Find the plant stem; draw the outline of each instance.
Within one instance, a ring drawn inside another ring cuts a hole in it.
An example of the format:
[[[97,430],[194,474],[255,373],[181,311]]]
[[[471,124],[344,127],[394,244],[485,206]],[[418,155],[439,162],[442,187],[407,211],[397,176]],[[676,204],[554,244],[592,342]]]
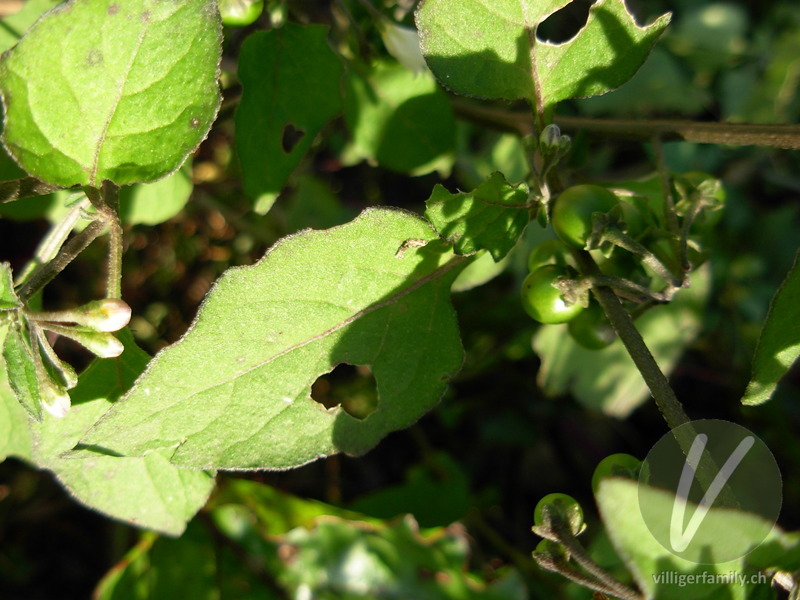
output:
[[[109,228],[108,262],[107,275],[106,298],[121,298],[122,254],[122,228],[118,213],[119,188],[111,182],[106,181],[100,189],[87,187],[85,190],[88,198],[98,211],[104,222]]]
[[[658,173],[659,171],[664,201],[664,215],[667,226],[672,234],[676,240],[680,234],[680,227],[675,210],[674,201],[670,181],[670,177],[663,149],[663,144],[661,139],[658,135],[654,135],[652,141],[652,145],[654,152]]]
[[[551,522],[555,534],[559,541],[573,559],[608,590],[614,596],[627,600],[641,600],[641,595],[613,577],[592,560],[582,545],[572,533],[568,525],[556,517]]]
[[[647,248],[636,240],[614,227],[609,227],[604,229],[599,241],[601,243],[607,241],[628,251],[634,254],[645,264],[649,267],[660,277],[671,286],[675,288],[681,288],[686,286],[688,282],[688,278],[678,279],[664,264],[664,263]]]
[[[630,317],[611,288],[604,286],[593,287],[592,291],[643,377],[660,411],[671,430],[690,421],[671,387],[666,377],[661,370]],[[575,257],[581,272],[593,277],[601,276],[599,269],[590,254],[585,251],[577,251]]]
[[[23,286],[18,293],[20,300],[27,300],[47,284],[69,265],[83,250],[103,232],[106,223],[102,220],[98,219],[89,224],[84,230],[77,234],[66,243],[52,260],[40,266]]]
[[[88,207],[88,200],[84,199],[73,206],[60,222],[54,225],[39,245],[33,259],[16,278],[18,286],[24,284],[28,277],[38,268],[54,259],[74,228],[75,225],[80,218],[80,213]]]
[[[800,125],[765,125],[700,122],[681,120],[608,120],[578,117],[556,116],[555,123],[566,131],[581,131],[608,139],[639,141],[651,141],[655,135],[663,141],[674,141],[679,140],[700,143],[731,145],[750,145],[789,149],[800,149]],[[510,111],[463,100],[453,100],[453,105],[457,114],[468,119],[493,127],[514,132],[520,135],[529,135],[535,132],[528,112]]]

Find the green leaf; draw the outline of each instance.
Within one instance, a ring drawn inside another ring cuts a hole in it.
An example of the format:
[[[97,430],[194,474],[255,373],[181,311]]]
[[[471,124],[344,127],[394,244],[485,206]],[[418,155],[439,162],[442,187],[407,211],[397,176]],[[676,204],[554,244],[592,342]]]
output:
[[[77,500],[91,508],[119,520],[172,535],[181,534],[188,521],[206,501],[215,481],[208,472],[176,468],[162,453],[154,452],[142,457],[118,457],[95,454],[84,460],[69,459],[61,456],[75,445],[88,428],[98,420],[143,371],[149,359],[148,355],[134,345],[131,334],[126,330],[120,335],[126,346],[125,352],[116,359],[96,360],[81,376],[78,386],[71,391],[73,406],[64,418],[57,419],[46,414],[42,423],[32,425],[33,459],[37,466],[51,470],[62,484]]]
[[[119,214],[124,224],[131,225],[140,224],[153,225],[167,221],[179,213],[188,201],[193,189],[191,178],[191,158],[181,168],[166,178],[150,184],[138,184],[120,189],[119,206]]]
[[[747,563],[759,569],[774,569],[791,572],[797,571],[800,567],[800,532],[786,532],[775,526],[764,542],[747,555]]]
[[[722,577],[741,574],[749,578],[752,572],[745,570],[745,559],[712,564],[700,564],[677,557],[661,545],[642,517],[640,502],[646,502],[649,507],[663,506],[663,510],[652,511],[663,515],[663,523],[649,524],[669,531],[673,505],[676,501],[674,494],[646,486],[640,492],[639,483],[628,479],[610,478],[601,481],[595,496],[605,528],[615,548],[631,572],[637,585],[648,598],[684,600],[710,597],[737,600],[749,597],[755,587],[768,587],[768,577],[761,586],[742,585],[737,581],[725,586]],[[751,530],[758,530],[757,542],[763,538],[763,523],[758,516],[740,511],[711,508],[705,518],[703,528],[709,533],[707,547],[709,561],[713,561],[716,543],[727,544],[733,531],[738,531],[744,540]],[[682,585],[678,578],[695,577],[690,586],[684,578]],[[693,508],[687,508],[687,512],[693,513]]]
[[[4,343],[2,356],[9,383],[19,402],[35,420],[42,421],[42,401],[40,384],[34,364],[33,350],[30,345],[27,335],[27,329],[18,322],[12,322],[8,328]]]
[[[58,5],[63,0],[27,0],[19,11],[12,15],[2,19],[0,27],[0,52],[4,52],[13,46],[22,37],[25,32],[42,14]]]
[[[0,313],[16,310],[22,306],[14,291],[14,287],[12,273],[9,263],[0,263]],[[6,315],[1,315],[0,318],[1,320]]]
[[[762,404],[770,399],[780,379],[789,369],[800,354],[800,253],[798,253],[792,268],[772,300],[767,318],[762,330],[754,357],[751,379],[742,401],[743,404],[752,405]]]
[[[27,460],[31,460],[32,444],[28,423],[29,419],[28,414],[17,399],[16,395],[10,387],[4,366],[0,366],[0,462],[10,455]],[[0,323],[0,344],[4,343],[8,326]]]
[[[448,299],[450,286],[464,260],[441,249],[442,243],[421,247],[438,238],[425,221],[399,210],[377,209],[365,211],[351,223],[325,231],[306,231],[282,240],[255,266],[228,270],[211,291],[190,330],[182,340],[160,353],[127,397],[119,403],[83,438],[82,445],[124,455],[140,455],[156,449],[175,449],[171,460],[177,465],[202,468],[287,469],[337,452],[363,454],[391,431],[409,426],[439,401],[448,380],[461,366],[463,354],[454,313]],[[378,384],[378,408],[361,421],[338,407],[326,409],[309,396],[314,379],[341,364],[369,365]]]
[[[429,72],[417,74],[396,63],[375,62],[365,78],[352,72],[348,78],[344,110],[346,123],[352,134],[355,152],[362,158],[396,171],[418,175],[435,170],[449,170],[452,165],[455,146],[455,118],[450,103]]]
[[[176,170],[207,135],[221,102],[217,81],[220,56],[221,28],[215,0],[182,0],[178,2],[160,2],[156,0],[72,0],[42,17],[0,62],[0,86],[6,109],[5,146],[26,171],[40,179],[66,187],[78,184],[97,187],[106,179],[121,184],[156,180]]]
[[[619,338],[603,350],[588,350],[573,341],[567,331],[567,325],[549,325],[539,329],[533,340],[534,349],[543,360],[538,375],[538,382],[546,394],[554,396],[571,392],[583,405],[623,419],[649,397],[649,390]],[[654,308],[636,320],[636,325],[663,372],[671,372],[684,350],[699,332],[702,325],[703,306],[710,290],[710,272],[705,265],[692,274],[690,288],[680,292],[670,304]]]
[[[281,28],[252,34],[243,43],[239,59],[239,75],[243,89],[241,101],[236,113],[236,146],[242,167],[244,188],[247,194],[256,201],[256,210],[263,214],[269,210],[295,168],[309,149],[321,128],[341,110],[341,80],[343,68],[339,58],[330,48],[326,39],[328,28],[320,25],[304,26],[288,23]]]
[[[472,254],[480,250],[488,250],[497,263],[512,249],[523,232],[529,220],[529,209],[527,205],[529,193],[526,186],[511,186],[500,172],[495,172],[484,182],[470,193],[459,192],[453,195],[438,183],[426,203],[427,209],[425,214],[443,238],[452,243],[457,254]]]
[[[568,4],[570,0],[466,0],[459,2],[444,0],[424,0],[417,12],[417,26],[420,32],[422,49],[429,66],[441,83],[455,92],[486,98],[509,99],[527,99],[540,111],[563,99],[602,94],[617,87],[629,79],[643,63],[658,38],[669,23],[670,15],[663,15],[648,27],[638,27],[622,0],[600,0],[592,5],[586,25],[569,41],[555,45],[536,38],[536,29],[547,17]]]

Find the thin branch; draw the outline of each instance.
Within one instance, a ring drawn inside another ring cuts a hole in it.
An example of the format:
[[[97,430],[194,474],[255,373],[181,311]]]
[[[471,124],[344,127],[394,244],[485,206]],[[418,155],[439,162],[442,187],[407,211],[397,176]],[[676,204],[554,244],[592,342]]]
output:
[[[70,239],[61,249],[56,257],[51,261],[41,266],[20,290],[18,295],[21,300],[26,300],[47,284],[67,266],[95,239],[102,233],[106,223],[99,219],[89,224],[85,229]]]
[[[597,286],[592,291],[643,377],[658,407],[670,429],[674,429],[690,421],[666,378],[630,317],[612,289],[604,286]],[[594,277],[601,276],[600,271],[589,253],[584,251],[574,253],[580,272]]]
[[[581,131],[614,140],[651,141],[655,136],[666,142],[679,140],[698,143],[729,145],[750,145],[788,149],[800,149],[800,125],[766,124],[746,124],[690,121],[686,120],[649,120],[597,119],[580,117],[556,116],[555,121],[564,131]],[[523,136],[534,134],[534,124],[529,113],[521,111],[514,111],[455,98],[452,103],[457,115],[494,128],[513,132]]]

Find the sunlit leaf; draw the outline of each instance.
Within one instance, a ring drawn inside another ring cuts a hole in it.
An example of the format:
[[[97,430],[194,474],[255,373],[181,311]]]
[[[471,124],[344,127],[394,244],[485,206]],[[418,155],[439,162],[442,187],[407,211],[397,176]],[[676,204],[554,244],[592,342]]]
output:
[[[733,530],[745,537],[751,528],[762,532],[761,537],[753,536],[759,540],[763,537],[762,522],[757,515],[725,509],[710,509],[703,524],[708,531],[719,531],[717,537],[709,536],[709,564],[699,564],[676,556],[664,547],[651,532],[651,527],[656,526],[669,531],[674,502],[678,501],[673,493],[646,486],[640,491],[638,482],[627,479],[609,478],[601,481],[596,494],[597,503],[607,532],[616,550],[631,572],[637,585],[647,597],[668,600],[681,600],[695,598],[713,598],[738,600],[750,597],[758,588],[762,591],[770,587],[765,577],[760,584],[749,579],[754,573],[745,568],[745,559],[713,563],[714,543],[726,544]],[[663,515],[663,523],[654,524],[643,519],[639,502],[647,502],[649,507],[663,506],[663,510],[650,512]],[[687,585],[687,577],[693,577],[692,585]],[[745,578],[744,582],[733,578],[738,575]]]
[[[177,169],[207,134],[218,109],[220,97],[217,83],[221,29],[215,0],[182,0],[178,2],[160,2],[156,0],[73,0],[56,8],[38,21],[0,63],[0,85],[6,109],[6,126],[3,137],[6,147],[27,172],[45,181],[67,187],[78,184],[98,187],[105,179],[120,184],[155,180]]]
[[[761,404],[769,400],[782,376],[787,372],[800,354],[800,254],[798,254],[790,271],[772,301],[767,319],[763,327],[754,358],[751,380],[742,400],[743,404],[754,405]]]
[[[526,99],[540,111],[560,100],[601,94],[617,87],[630,78],[642,64],[669,21],[669,15],[662,16],[649,26],[639,27],[622,0],[601,0],[592,5],[586,25],[571,39],[561,44],[553,44],[537,39],[536,29],[547,17],[568,4],[570,0],[502,0],[491,2],[484,0],[464,0],[456,3],[446,0],[425,0],[418,9],[417,22],[423,51],[429,66],[443,85],[456,92],[485,98]]]
[[[529,221],[528,192],[526,186],[510,186],[501,173],[496,172],[470,193],[460,192],[451,195],[442,185],[435,186],[430,198],[426,202],[426,215],[443,238],[453,243],[455,251],[460,254],[470,254],[486,249],[498,263],[513,248]]]
[[[368,210],[351,223],[325,231],[305,231],[276,244],[256,266],[229,270],[212,289],[192,327],[182,340],[159,354],[128,396],[121,401],[83,438],[81,456],[96,450],[125,455],[142,455],[150,451],[173,449],[172,461],[178,465],[204,468],[273,469],[293,467],[339,451],[359,455],[374,446],[388,432],[408,426],[438,402],[450,377],[460,368],[463,353],[448,292],[463,260],[439,247],[423,247],[437,237],[424,220],[398,210]],[[369,366],[378,384],[378,408],[363,419],[354,418],[339,406],[327,409],[309,396],[313,381],[342,363]]]

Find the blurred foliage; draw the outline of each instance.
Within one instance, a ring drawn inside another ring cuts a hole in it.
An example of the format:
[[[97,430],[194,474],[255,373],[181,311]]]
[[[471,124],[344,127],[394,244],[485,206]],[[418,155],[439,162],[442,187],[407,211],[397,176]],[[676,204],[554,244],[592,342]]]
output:
[[[561,386],[546,395],[537,383],[545,363],[532,349],[548,334],[526,318],[516,298],[530,248],[541,239],[535,225],[498,270],[489,259],[462,280],[463,293],[454,296],[468,359],[438,408],[409,430],[392,434],[365,458],[336,457],[291,471],[253,475],[251,480],[223,476],[215,496],[182,538],[172,540],[112,523],[73,504],[49,475],[13,459],[0,464],[0,597],[17,599],[86,598],[103,573],[116,564],[97,589],[98,598],[284,598],[288,588],[299,598],[373,598],[379,585],[413,598],[524,598],[523,585],[533,597],[589,598],[591,593],[571,585],[561,589],[529,562],[538,538],[530,533],[533,507],[547,493],[561,490],[592,507],[591,475],[599,460],[618,451],[642,457],[664,430],[658,410],[648,401],[622,421]],[[366,124],[346,112],[327,124],[324,139],[315,140],[268,215],[256,215],[242,188],[231,111],[224,106],[220,118],[192,161],[193,193],[182,207],[175,203],[154,226],[132,219],[126,228],[123,294],[136,316],[130,327],[139,344],[151,355],[183,335],[211,284],[228,267],[254,263],[276,239],[307,227],[325,228],[344,223],[368,205],[387,204],[421,213],[435,182],[452,190],[471,190],[497,169],[513,184],[523,181],[527,167],[518,138],[458,119],[451,142],[449,116],[442,117],[443,138],[426,165],[411,165],[401,156],[386,156]],[[697,334],[677,360],[671,380],[692,417],[730,418],[756,431],[773,451],[785,475],[783,528],[800,529],[800,448],[798,444],[800,377],[796,366],[781,383],[771,403],[755,408],[740,406],[758,336],[772,296],[793,262],[800,229],[800,155],[763,148],[702,146],[677,142],[664,145],[668,166],[674,171],[704,170],[721,178],[729,194],[724,213],[710,240],[710,289]],[[800,116],[800,6],[795,2],[700,2],[696,0],[630,0],[641,23],[672,10],[675,22],[644,67],[628,84],[602,97],[566,102],[558,111],[572,115],[794,123]],[[286,19],[329,25],[336,50],[347,56],[386,56],[371,16],[358,2],[272,1],[253,26],[227,31],[223,75],[226,99],[234,103],[241,89],[235,70],[239,48],[246,35]],[[569,173],[574,182],[631,180],[653,172],[653,152],[647,145],[611,142],[574,134]],[[19,269],[49,226],[48,216],[65,202],[57,195],[0,207],[0,255]],[[46,290],[46,305],[76,304],[93,298],[103,248],[93,246]],[[593,556],[612,572],[621,566],[595,516],[587,515]],[[581,25],[581,2],[548,26],[564,40]],[[385,16],[410,25],[413,2],[386,0],[374,3]],[[343,588],[337,573],[365,570],[357,589]],[[2,179],[18,176],[16,165],[0,155]],[[439,90],[418,96],[445,112]],[[353,79],[349,84],[360,103],[367,100],[366,87]],[[595,364],[568,365],[592,381]],[[385,544],[393,539],[410,558],[400,561]],[[35,14],[55,2],[31,0],[25,9]],[[437,169],[445,174],[414,177],[397,172]],[[353,149],[359,131],[366,141]],[[4,22],[18,31],[14,17]]]

